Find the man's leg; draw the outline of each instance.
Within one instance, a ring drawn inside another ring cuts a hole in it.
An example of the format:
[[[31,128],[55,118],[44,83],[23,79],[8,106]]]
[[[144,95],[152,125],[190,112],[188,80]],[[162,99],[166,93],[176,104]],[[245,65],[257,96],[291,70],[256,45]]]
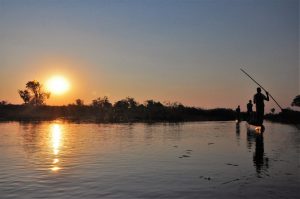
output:
[[[264,111],[263,109],[258,109],[257,112],[257,121],[258,125],[262,125],[263,121]]]

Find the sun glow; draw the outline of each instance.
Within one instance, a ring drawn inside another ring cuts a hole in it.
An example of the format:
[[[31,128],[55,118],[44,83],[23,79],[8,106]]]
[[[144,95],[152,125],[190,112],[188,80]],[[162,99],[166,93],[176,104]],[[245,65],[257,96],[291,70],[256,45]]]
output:
[[[63,94],[69,90],[70,86],[69,82],[63,77],[61,76],[52,76],[46,83],[46,89],[50,92],[54,94],[59,95]]]

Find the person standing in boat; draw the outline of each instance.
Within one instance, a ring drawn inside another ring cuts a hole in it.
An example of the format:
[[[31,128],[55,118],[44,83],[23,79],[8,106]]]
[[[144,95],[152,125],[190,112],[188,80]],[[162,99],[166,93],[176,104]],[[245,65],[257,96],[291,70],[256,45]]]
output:
[[[240,121],[240,107],[238,104],[238,107],[236,109],[236,118],[239,123]]]
[[[254,96],[254,104],[256,104],[256,110],[257,122],[260,126],[261,125],[263,124],[264,114],[264,100],[269,101],[269,94],[270,93],[266,92],[266,97],[265,95],[261,93],[261,88],[259,87],[257,88],[257,92]]]
[[[248,104],[247,105],[247,120],[250,121],[251,121],[252,117],[251,118],[253,110],[252,108],[253,108],[252,100],[249,100]]]

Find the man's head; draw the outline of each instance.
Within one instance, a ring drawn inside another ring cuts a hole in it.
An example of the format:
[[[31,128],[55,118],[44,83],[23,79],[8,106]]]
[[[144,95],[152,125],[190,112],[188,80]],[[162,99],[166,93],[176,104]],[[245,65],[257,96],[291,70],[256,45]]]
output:
[[[257,89],[257,93],[261,93],[261,88],[259,86]]]
[[[249,100],[249,103],[252,103],[252,100]]]

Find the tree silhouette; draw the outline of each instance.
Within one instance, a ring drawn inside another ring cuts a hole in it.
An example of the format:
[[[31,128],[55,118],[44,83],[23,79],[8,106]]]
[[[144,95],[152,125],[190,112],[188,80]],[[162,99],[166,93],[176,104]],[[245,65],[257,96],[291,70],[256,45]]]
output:
[[[128,112],[129,104],[127,100],[125,99],[121,99],[123,100],[120,100],[116,102],[115,101],[114,108],[114,113],[116,120],[121,121],[129,120],[128,119]]]
[[[157,102],[153,100],[148,100],[145,102],[145,106],[147,110],[147,114],[146,118],[150,120],[162,120],[166,119],[167,114],[167,110],[161,102]]]
[[[18,92],[20,96],[24,102],[26,104],[30,103],[30,104],[38,106],[38,105],[42,105],[46,102],[44,101],[50,97],[50,93],[43,90],[43,86],[38,81],[34,80],[35,81],[28,81],[26,84],[26,89],[24,90],[18,90]]]
[[[26,105],[27,104],[30,102],[31,97],[29,91],[25,89],[26,90],[18,90],[18,92],[20,96]]]
[[[273,108],[270,110],[273,115],[275,112],[275,108]]]
[[[131,97],[127,97],[126,100],[129,106],[128,108],[132,109],[136,109],[138,104],[135,100],[135,99]]]
[[[9,103],[7,101],[3,100],[1,102],[0,100],[0,105],[7,105]]]
[[[100,98],[100,97],[94,100],[92,100],[92,106],[96,108],[99,108],[103,110],[107,110],[111,108],[112,106],[112,105],[109,101],[108,97],[106,96],[102,97],[104,98]]]
[[[102,98],[99,97],[99,98],[92,100],[92,105],[91,103],[93,113],[97,118],[97,120],[102,121],[111,121],[112,119],[112,105],[109,100],[107,96],[105,96]]]
[[[292,106],[296,106],[300,107],[300,95],[299,95],[297,96],[293,99],[292,105],[291,103]]]
[[[75,102],[76,105],[79,106],[83,106],[84,105],[84,101],[80,99],[76,99]]]
[[[100,97],[93,100],[91,104],[85,105],[82,99],[77,99],[74,103],[67,106],[39,106],[35,108],[28,106],[14,105],[5,103],[0,101],[0,120],[50,120],[60,118],[65,118],[71,121],[82,121],[109,122],[172,122],[195,121],[209,121],[231,120],[235,119],[235,112],[231,109],[226,109],[222,108],[205,110],[200,108],[185,106],[177,102],[162,103],[158,101],[150,100],[145,101],[143,104],[139,103],[133,98],[129,97],[119,100],[112,105],[107,97]],[[41,100],[44,104],[44,102],[40,96],[45,96],[45,95],[41,88],[41,85],[34,82],[27,83],[26,90],[19,90],[19,94],[26,104],[41,104]],[[298,113],[289,111],[288,118],[300,118]],[[271,115],[278,120],[283,120],[277,115]]]

